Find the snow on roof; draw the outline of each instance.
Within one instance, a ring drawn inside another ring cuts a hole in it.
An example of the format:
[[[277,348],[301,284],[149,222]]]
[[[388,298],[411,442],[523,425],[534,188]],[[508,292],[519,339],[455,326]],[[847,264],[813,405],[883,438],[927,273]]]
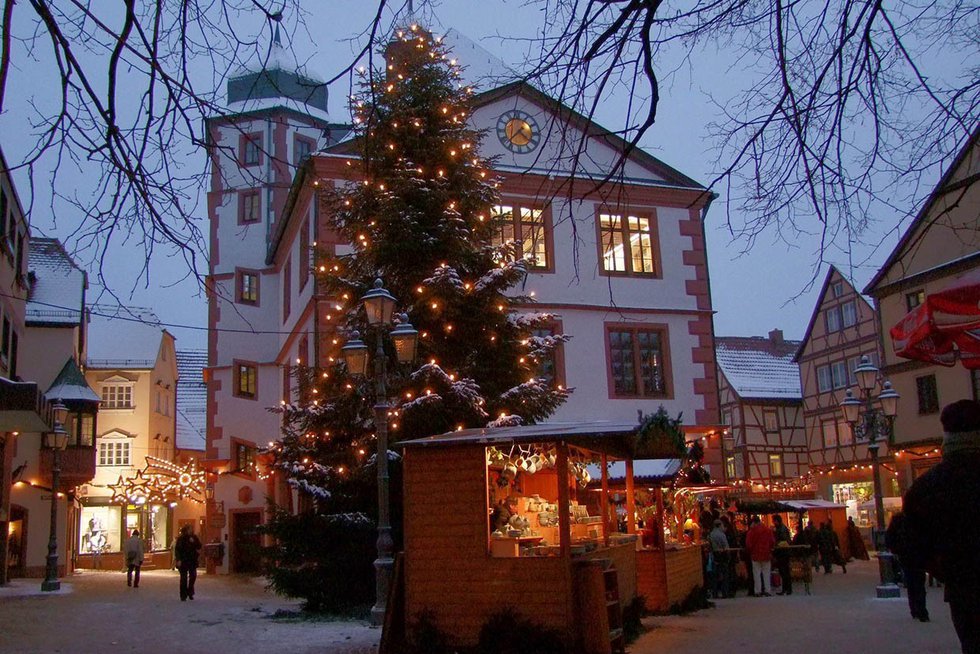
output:
[[[508,66],[498,57],[465,35],[454,28],[449,28],[444,37],[444,42],[452,54],[458,61],[462,69],[461,76],[465,82],[474,86],[481,90],[488,90],[516,80],[521,77],[517,72]]]
[[[30,288],[25,313],[26,324],[33,324],[37,323],[75,325],[81,324],[86,275],[75,263],[58,239],[48,238],[32,237],[29,244],[28,263],[30,274]]]
[[[227,112],[232,114],[255,112],[284,108],[292,110],[326,122],[330,121],[328,113],[318,108],[290,98],[281,97],[273,98],[253,98],[246,100],[227,103]]]
[[[87,364],[88,368],[137,369],[151,368],[155,365],[160,349],[163,330],[158,317],[149,308],[109,305],[93,305],[91,309],[91,319],[88,330],[88,353]]]
[[[177,449],[205,450],[206,420],[207,386],[203,378],[203,372],[207,364],[207,350],[177,350],[176,357],[178,374],[176,402],[176,445]]]
[[[802,400],[799,366],[792,360],[801,342],[761,337],[716,337],[715,342],[717,364],[736,393],[743,399],[781,399]]]

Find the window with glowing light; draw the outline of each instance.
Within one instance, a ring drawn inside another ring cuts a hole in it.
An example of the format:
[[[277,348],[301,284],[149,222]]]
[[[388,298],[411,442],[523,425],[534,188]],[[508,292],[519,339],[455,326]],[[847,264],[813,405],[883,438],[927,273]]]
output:
[[[768,456],[769,462],[769,467],[770,477],[774,478],[779,477],[784,477],[783,460],[782,454],[771,454]]]
[[[251,399],[257,399],[257,366],[253,364],[240,362],[235,364],[235,376],[234,387],[236,396]]]
[[[233,462],[235,467],[234,472],[251,475],[255,473],[255,460],[256,448],[245,443],[239,442],[234,442],[234,451]]]
[[[666,357],[666,329],[623,325],[606,325],[608,371],[610,380],[610,396],[615,397],[669,397],[668,377],[669,369]]]
[[[257,272],[252,271],[238,270],[236,277],[236,293],[239,303],[257,305],[259,304],[259,276]]]
[[[545,209],[515,204],[495,205],[492,209],[491,216],[496,228],[491,240],[496,245],[502,245],[518,241],[521,243],[521,252],[528,264],[529,269],[540,271],[552,269],[552,247],[550,241],[550,212]]]
[[[608,274],[659,276],[657,249],[656,225],[654,217],[623,214],[599,213],[598,218],[598,228],[601,271]]]

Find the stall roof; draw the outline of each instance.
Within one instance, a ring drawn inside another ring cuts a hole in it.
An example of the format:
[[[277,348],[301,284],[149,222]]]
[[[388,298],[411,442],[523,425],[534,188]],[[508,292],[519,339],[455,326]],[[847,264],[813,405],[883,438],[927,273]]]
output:
[[[806,500],[785,500],[778,503],[791,507],[797,511],[815,509],[828,509],[847,508],[844,505],[821,499],[810,499]]]
[[[630,441],[638,428],[637,423],[617,423],[603,422],[583,423],[551,423],[510,427],[491,427],[467,429],[405,441],[397,444],[402,447],[441,447],[459,445],[489,445],[512,444],[533,442],[564,441],[590,449],[599,449],[608,453],[615,452],[622,456],[628,456],[632,448]]]
[[[835,503],[830,501],[819,499],[787,500],[775,500],[764,499],[756,500],[738,501],[738,512],[764,514],[790,512],[800,512],[815,509],[846,509],[845,505]]]

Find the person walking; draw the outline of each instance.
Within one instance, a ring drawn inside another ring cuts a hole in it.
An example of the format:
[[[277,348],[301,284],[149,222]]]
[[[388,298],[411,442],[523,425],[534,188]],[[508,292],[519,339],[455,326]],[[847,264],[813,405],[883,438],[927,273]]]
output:
[[[782,590],[777,594],[784,595],[791,595],[793,591],[792,582],[790,553],[791,535],[789,529],[784,523],[781,516],[777,514],[773,516],[774,526],[774,538],[776,543],[773,556],[773,560],[779,573],[782,584]]]
[[[859,529],[854,522],[854,518],[849,516],[846,528],[848,548],[854,559],[865,560],[870,560],[870,556],[868,552],[862,535]]]
[[[181,602],[194,599],[196,577],[200,551],[202,547],[201,540],[194,534],[192,526],[183,526],[175,546],[175,553],[180,577],[179,590]]]
[[[980,557],[977,552],[980,541],[980,521],[966,513],[980,495],[980,401],[961,400],[944,407],[940,418],[943,428],[942,461],[915,481],[904,496],[903,509],[907,517],[906,530],[909,557],[914,565],[922,567],[945,584],[945,596],[963,654],[980,654]]]
[[[818,549],[820,554],[821,564],[823,565],[825,574],[831,574],[833,564],[840,564],[845,575],[847,573],[846,564],[840,551],[840,543],[839,538],[833,528],[832,524],[829,520],[828,522],[822,523],[818,531],[817,538]]]
[[[902,512],[895,514],[890,522],[885,535],[886,545],[892,553],[900,567],[905,584],[910,612],[912,617],[923,622],[930,622],[926,601],[925,571],[910,554],[907,530],[907,516]]]
[[[127,569],[127,586],[139,588],[141,566],[144,560],[144,546],[138,529],[134,529],[129,537],[126,541],[124,547]]]
[[[713,568],[714,580],[713,589],[715,599],[729,597],[729,586],[730,582],[729,571],[730,544],[721,519],[716,519],[708,537],[711,549],[711,555],[713,559]]]
[[[767,526],[763,524],[758,516],[753,516],[752,523],[746,537],[746,544],[751,560],[753,580],[753,585],[756,595],[771,596],[771,567],[772,555],[775,545],[775,540],[772,530]]]

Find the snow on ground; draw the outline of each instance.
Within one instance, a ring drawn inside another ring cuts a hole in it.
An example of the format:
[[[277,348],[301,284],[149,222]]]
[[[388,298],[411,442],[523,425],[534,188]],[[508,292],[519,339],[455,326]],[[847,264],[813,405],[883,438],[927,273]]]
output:
[[[18,580],[0,591],[0,652],[24,654],[120,652],[202,654],[275,652],[289,654],[374,654],[381,632],[363,622],[284,620],[271,617],[278,611],[297,612],[299,603],[280,598],[265,590],[260,579],[200,575],[195,601],[179,602],[175,571],[146,571],[139,589],[127,588],[122,572],[83,572],[71,577],[60,593],[41,594],[39,580]],[[875,600],[876,562],[858,562],[848,566],[848,574],[816,575],[810,597],[799,584],[793,596],[749,599],[742,591],[736,599],[716,601],[716,607],[686,616],[650,617],[643,621],[650,630],[628,649],[631,654],[702,654],[706,651],[743,652],[747,654],[863,654],[883,652],[890,654],[950,654],[960,650],[940,588],[927,589],[932,622],[925,624],[911,620],[905,600]]]
[[[149,654],[178,651],[184,654],[215,654],[268,651],[301,654],[374,654],[381,632],[364,622],[322,621],[272,618],[277,611],[298,612],[298,603],[274,595],[252,580],[235,577],[199,575],[194,601],[180,602],[178,595],[178,575],[172,570],[144,571],[139,589],[127,587],[124,572],[84,571],[70,577],[70,588],[58,593],[39,593],[40,580],[16,580],[11,587],[0,588],[0,652],[20,654],[130,652]]]

